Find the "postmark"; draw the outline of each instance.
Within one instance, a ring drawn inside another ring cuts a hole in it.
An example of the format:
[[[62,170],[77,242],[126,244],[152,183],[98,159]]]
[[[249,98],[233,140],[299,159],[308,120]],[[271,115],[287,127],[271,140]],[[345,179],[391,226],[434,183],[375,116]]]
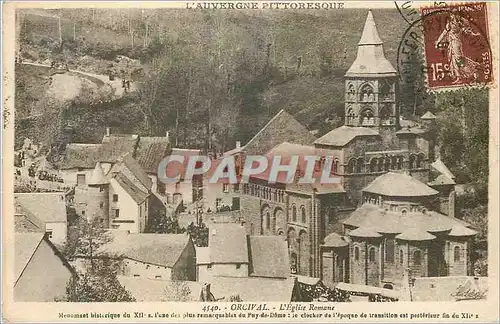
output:
[[[493,78],[492,71],[492,55],[488,35],[487,8],[486,3],[470,3],[457,5],[440,7],[424,8],[420,11],[422,15],[423,49],[426,66],[426,78],[428,87],[430,90],[460,88],[474,86],[482,86],[490,84]]]

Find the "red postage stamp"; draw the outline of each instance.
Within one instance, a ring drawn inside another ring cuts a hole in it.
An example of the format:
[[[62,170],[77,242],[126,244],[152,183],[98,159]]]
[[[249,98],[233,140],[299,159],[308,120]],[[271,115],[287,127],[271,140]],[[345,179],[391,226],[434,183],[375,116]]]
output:
[[[427,70],[427,84],[430,89],[455,88],[482,85],[486,85],[492,81],[492,54],[488,36],[487,8],[486,3],[469,3],[457,5],[422,9],[422,20],[424,35],[424,48]]]

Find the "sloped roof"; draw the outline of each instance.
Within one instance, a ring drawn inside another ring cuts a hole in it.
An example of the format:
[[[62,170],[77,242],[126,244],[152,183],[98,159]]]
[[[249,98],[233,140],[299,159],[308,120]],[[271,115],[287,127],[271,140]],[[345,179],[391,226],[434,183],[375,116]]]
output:
[[[239,295],[243,302],[291,302],[294,297],[295,283],[295,278],[279,279],[255,277],[213,277],[210,281],[211,286],[210,289],[216,299],[224,298],[224,301],[229,301],[231,296]]]
[[[45,233],[15,233],[15,247],[14,245],[15,257],[14,263],[15,281],[17,282],[28,263],[43,239]]]
[[[288,247],[286,242],[283,237],[277,236],[249,236],[251,268],[252,269],[251,276],[274,278],[284,278],[288,277],[290,273]]]
[[[409,175],[403,173],[387,172],[374,180],[367,186],[362,191],[393,197],[406,197],[429,196],[438,194],[438,192],[430,187]]]
[[[94,169],[88,182],[89,185],[98,185],[105,184],[109,183],[109,181],[105,175],[103,170],[100,164],[100,162],[97,162]]]
[[[325,237],[323,246],[326,247],[344,247],[348,245],[348,242],[342,236],[338,234],[333,232],[334,233],[331,233]]]
[[[141,277],[117,276],[117,278],[124,288],[131,293],[131,295],[135,298],[136,302],[153,302],[176,301],[181,301],[185,302],[189,301],[196,302],[200,301],[202,287],[202,283],[191,281],[176,281],[152,279]],[[175,292],[183,289],[183,288],[190,292],[186,295],[183,295],[181,300],[176,300],[176,296],[167,296],[168,292],[172,291]]]
[[[374,238],[378,238],[382,236],[379,233],[368,227],[360,227],[356,229],[349,232],[348,235],[351,236],[355,237]]]
[[[394,77],[397,73],[393,66],[385,57],[383,47],[383,43],[379,36],[371,10],[368,13],[360,41],[358,44],[358,48],[357,57],[345,75],[348,77],[355,77],[384,76],[389,75]]]
[[[320,138],[314,141],[314,145],[320,145],[339,146],[341,147],[346,145],[350,142],[355,138],[361,136],[377,136],[379,135],[378,131],[370,128],[364,127],[352,127],[343,125],[331,131]]]
[[[45,231],[43,224],[41,226],[30,220],[27,215],[23,214],[16,214],[14,219],[15,231],[16,233],[29,232],[39,232],[44,233]]]
[[[291,156],[294,155],[302,156],[311,155],[316,155],[316,149],[314,146],[304,145],[286,142],[284,142],[277,145],[270,150],[267,154],[272,156],[283,155]]]
[[[118,183],[132,198],[137,204],[141,204],[149,195],[149,193],[142,190],[138,187],[127,177],[122,173],[120,173],[122,172],[118,173],[113,177]]]
[[[94,167],[97,160],[99,160],[100,151],[101,151],[102,144],[89,144],[71,143],[67,144],[62,163],[61,164],[61,169],[84,168],[90,169]]]
[[[43,223],[67,222],[67,217],[65,197],[63,193],[15,193],[14,195],[15,203],[22,206],[22,210],[30,214]]]
[[[196,252],[196,263],[197,265],[204,264],[209,264],[211,263],[210,256],[210,248],[208,247],[200,247],[196,246],[195,248]]]
[[[436,238],[435,236],[431,234],[426,231],[419,228],[410,228],[400,234],[396,235],[396,239],[404,240],[409,241],[421,241],[432,240]]]
[[[428,111],[422,116],[421,115],[421,119],[424,120],[432,120],[437,118],[432,112]]]
[[[396,234],[406,232],[410,227],[421,232],[424,231],[432,233],[449,231],[456,227],[456,234],[460,230],[469,226],[466,222],[432,211],[427,211],[424,213],[416,211],[404,213],[397,211],[387,211],[373,204],[365,203],[354,211],[348,218],[343,221],[343,224],[358,227],[366,228],[379,233],[391,233]]]
[[[441,159],[438,158],[438,159],[431,164],[431,168],[432,168],[441,174],[452,180],[453,180],[456,178],[455,176],[444,163]]]
[[[208,245],[210,249],[210,258],[212,263],[249,263],[248,254],[247,238],[245,228],[238,224],[232,223],[226,223],[224,224],[211,224],[209,231]]]
[[[185,234],[153,234],[147,233],[131,234],[121,233],[113,235],[111,242],[101,247],[101,252],[117,256],[121,256],[142,262],[162,266],[173,267],[180,257],[184,250],[190,242],[189,236]]]
[[[152,186],[152,181],[146,173],[142,168],[136,159],[134,159],[130,154],[126,154],[128,155],[124,156],[123,161],[125,165],[131,172],[136,179],[145,187],[149,190]]]
[[[257,154],[264,154],[277,145],[282,143],[287,142],[305,145],[310,145],[315,141],[316,137],[309,132],[306,127],[301,124],[291,115],[282,109],[244,146],[244,150],[248,155]]]
[[[428,184],[429,186],[444,185],[453,185],[457,184],[453,180],[442,174],[440,174],[440,175],[430,182]]]
[[[118,159],[122,157],[126,154],[134,154],[140,138],[136,135],[130,135],[112,134],[110,137],[104,136],[102,144],[89,144],[71,143],[67,145],[62,164],[61,165],[61,169],[83,168],[94,168],[96,162],[103,162],[114,163]]]
[[[474,236],[478,233],[477,232],[469,228],[462,226],[454,226],[451,231],[448,235],[451,236],[457,237]]]
[[[136,154],[137,160],[143,170],[149,173],[157,173],[158,167],[162,159],[169,154],[170,146],[170,140],[166,137],[141,137],[139,143]]]

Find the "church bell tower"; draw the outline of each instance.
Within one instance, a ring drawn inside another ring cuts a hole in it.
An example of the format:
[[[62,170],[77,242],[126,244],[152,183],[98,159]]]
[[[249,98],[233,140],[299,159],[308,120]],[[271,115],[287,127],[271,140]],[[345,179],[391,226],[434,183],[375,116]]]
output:
[[[345,126],[386,128],[395,129],[399,128],[398,85],[397,73],[393,66],[385,57],[383,47],[383,43],[379,36],[371,10],[369,10],[362,35],[358,45],[357,57],[345,75]]]

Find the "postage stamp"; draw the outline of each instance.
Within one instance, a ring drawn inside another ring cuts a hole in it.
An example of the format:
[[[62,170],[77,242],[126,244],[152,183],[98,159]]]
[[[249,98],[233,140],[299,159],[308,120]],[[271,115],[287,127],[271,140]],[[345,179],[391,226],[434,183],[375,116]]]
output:
[[[491,48],[489,44],[487,14],[486,3],[468,3],[442,7],[422,8],[422,20],[424,43],[424,50],[427,67],[427,84],[430,89],[451,88],[479,85],[486,85],[492,82],[492,57]]]

